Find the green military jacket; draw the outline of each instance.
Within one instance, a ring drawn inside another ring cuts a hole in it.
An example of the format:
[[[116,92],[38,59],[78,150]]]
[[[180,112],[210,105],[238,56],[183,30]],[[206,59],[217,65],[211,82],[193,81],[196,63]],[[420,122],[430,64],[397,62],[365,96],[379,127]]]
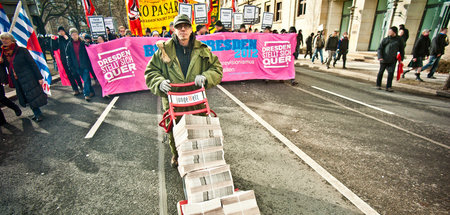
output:
[[[181,67],[176,55],[175,45],[173,39],[165,41],[158,41],[157,44],[158,50],[157,50],[148,64],[145,73],[146,83],[152,93],[161,97],[164,110],[168,110],[169,106],[167,95],[161,91],[160,92],[159,86],[162,81],[168,79],[172,83],[185,83],[194,82],[196,75],[204,75],[207,79],[205,88],[207,89],[218,85],[221,81],[223,74],[223,69],[217,56],[212,53],[208,46],[197,40],[194,41],[193,49],[191,54],[191,58],[186,77],[185,78],[182,72]],[[178,88],[172,87],[171,91],[176,92],[184,92],[199,89],[196,85],[190,87]],[[182,110],[183,111],[196,109],[198,108],[190,108]]]

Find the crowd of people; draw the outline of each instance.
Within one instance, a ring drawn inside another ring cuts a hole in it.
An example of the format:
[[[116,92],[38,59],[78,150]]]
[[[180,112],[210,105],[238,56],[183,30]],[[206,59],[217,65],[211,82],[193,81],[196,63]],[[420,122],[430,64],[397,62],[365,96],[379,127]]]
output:
[[[94,80],[94,83],[98,83],[86,50],[89,45],[102,43],[124,37],[133,37],[132,31],[121,25],[118,29],[118,34],[114,34],[107,26],[105,35],[100,35],[95,40],[87,33],[79,33],[76,28],[71,28],[68,33],[62,26],[57,29],[58,35],[47,37],[40,36],[38,39],[44,52],[48,51],[53,59],[54,69],[58,70],[53,52],[59,50],[61,61],[75,96],[83,94],[85,101],[90,101],[95,95],[92,85],[91,76]],[[42,114],[39,108],[46,104],[46,95],[40,88],[43,78],[31,56],[26,49],[18,47],[13,36],[8,33],[2,33],[0,37],[2,50],[2,58],[0,58],[0,84],[8,84],[16,89],[20,105],[25,106],[30,106],[34,114],[33,120],[42,121]],[[313,62],[320,57],[321,64],[326,64],[328,69],[333,66],[342,58],[344,70],[346,67],[347,54],[349,49],[349,35],[345,31],[339,39],[339,30],[333,31],[325,41],[323,31],[309,34],[304,43],[302,31],[292,26],[288,31],[282,29],[279,34],[295,33],[297,42],[294,54],[296,60],[301,52],[301,46],[306,45],[305,59],[308,55]],[[425,29],[416,42],[413,49],[413,57],[408,65],[410,69],[405,71],[402,77],[410,71],[415,71],[417,81],[421,81],[420,72],[429,68],[428,78],[433,79],[441,57],[444,53],[445,47],[449,44],[447,35],[448,29],[443,27],[438,35],[431,41],[429,37],[430,31]],[[376,86],[380,90],[384,71],[387,70],[388,76],[386,90],[392,92],[392,82],[397,62],[402,63],[404,56],[404,50],[410,33],[403,24],[398,28],[394,26],[389,29],[388,36],[381,41],[377,52],[380,63],[380,69],[377,77]],[[215,33],[226,32],[253,33],[263,33],[278,34],[278,31],[267,27],[262,30],[247,28],[244,24],[233,31],[228,30],[221,21],[216,21],[215,26]],[[172,21],[168,30],[164,27],[159,31],[146,29],[145,37],[157,37],[172,38],[176,30]],[[17,116],[21,115],[21,109],[6,97],[3,85],[0,88],[0,103],[14,110]],[[193,34],[198,36],[210,34],[209,29],[204,25],[197,25]],[[0,125],[7,122],[0,110]],[[329,54],[324,60],[323,49]],[[424,66],[423,61],[429,58],[429,62]],[[293,79],[291,85],[299,84]],[[446,88],[450,87],[447,82]],[[9,75],[8,71],[13,71]]]

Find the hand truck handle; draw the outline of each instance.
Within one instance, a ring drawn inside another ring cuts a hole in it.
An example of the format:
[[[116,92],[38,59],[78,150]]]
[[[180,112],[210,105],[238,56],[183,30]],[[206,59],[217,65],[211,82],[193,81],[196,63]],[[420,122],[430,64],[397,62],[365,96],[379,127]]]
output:
[[[187,83],[175,84],[171,83],[170,86],[175,87],[185,87],[194,86],[195,84],[195,82],[191,82]]]

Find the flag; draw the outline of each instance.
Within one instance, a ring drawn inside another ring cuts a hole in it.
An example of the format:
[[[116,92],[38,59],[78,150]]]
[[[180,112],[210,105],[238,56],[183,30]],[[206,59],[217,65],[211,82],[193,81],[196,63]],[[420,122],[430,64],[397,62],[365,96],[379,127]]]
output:
[[[0,4],[0,33],[7,32],[9,31],[10,27],[10,23],[8,18],[5,12],[1,3]]]
[[[35,32],[29,19],[20,1],[18,5],[15,13],[16,13],[15,17],[17,17],[15,24],[11,27],[12,33],[16,40],[18,45],[27,48],[35,61],[44,79],[43,89],[46,94],[51,95],[50,88],[51,80],[52,80],[50,72],[45,59],[44,54],[42,51]]]
[[[89,21],[88,16],[92,16],[95,12],[95,8],[91,0],[82,0],[83,5],[85,13],[88,26],[90,27],[90,25]]]
[[[398,67],[397,70],[397,81],[401,80],[400,79],[400,77],[403,72],[403,63],[400,63],[402,61],[401,56],[401,55],[399,52],[397,55],[397,59],[399,63]]]
[[[236,0],[232,0],[232,6],[233,12],[236,12],[236,7],[237,3],[236,5]]]
[[[86,15],[88,16],[92,16],[94,14],[95,10],[95,8],[91,0],[83,0],[83,3]]]

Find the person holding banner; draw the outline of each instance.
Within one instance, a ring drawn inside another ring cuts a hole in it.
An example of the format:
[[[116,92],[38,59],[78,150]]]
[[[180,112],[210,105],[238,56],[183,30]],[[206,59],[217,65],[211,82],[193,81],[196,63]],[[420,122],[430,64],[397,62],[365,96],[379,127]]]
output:
[[[158,41],[157,44],[158,49],[148,64],[145,73],[146,83],[151,92],[158,96],[162,97],[163,107],[166,111],[169,107],[168,99],[166,94],[170,91],[181,92],[193,91],[203,86],[210,88],[217,85],[221,82],[223,74],[223,68],[217,56],[212,53],[208,46],[196,39],[193,33],[191,22],[188,16],[184,14],[177,15],[174,20],[175,32],[171,39],[164,41]],[[168,134],[169,144],[173,156],[171,161],[173,168],[178,166],[178,157],[172,131]],[[194,81],[196,86],[181,88],[171,88],[170,83],[178,84],[179,83],[188,83]],[[176,111],[186,111],[205,108],[200,106],[190,107],[177,109]]]
[[[42,112],[39,108],[47,104],[47,96],[44,92],[42,86],[44,82],[43,77],[34,59],[26,48],[18,46],[14,37],[11,33],[5,32],[0,34],[0,38],[3,44],[2,47],[2,52],[0,60],[0,65],[3,69],[7,68],[11,73],[10,75],[12,83],[16,89],[16,94],[20,105],[24,107],[28,104],[34,113],[32,120],[38,122],[42,121]]]
[[[86,50],[86,44],[79,37],[77,29],[73,28],[69,30],[72,40],[68,44],[66,50],[66,54],[68,58],[68,63],[70,67],[74,74],[78,74],[82,78],[84,83],[83,92],[86,101],[90,101],[91,97],[95,96],[95,93],[91,85],[91,81],[90,72],[91,68],[92,68],[90,60]]]
[[[216,22],[215,25],[215,33],[225,32],[229,32],[224,26],[222,22],[220,20]]]
[[[78,96],[80,93],[79,89],[82,90],[82,84],[81,80],[79,76],[76,72],[70,70],[69,68],[69,64],[67,63],[66,50],[67,44],[69,43],[70,39],[67,34],[67,33],[64,28],[65,27],[60,26],[59,28],[58,26],[58,36],[57,40],[55,40],[51,41],[55,44],[52,46],[56,49],[52,51],[55,51],[59,49],[60,53],[60,59],[64,68],[64,70],[70,83],[73,90],[74,96]]]

